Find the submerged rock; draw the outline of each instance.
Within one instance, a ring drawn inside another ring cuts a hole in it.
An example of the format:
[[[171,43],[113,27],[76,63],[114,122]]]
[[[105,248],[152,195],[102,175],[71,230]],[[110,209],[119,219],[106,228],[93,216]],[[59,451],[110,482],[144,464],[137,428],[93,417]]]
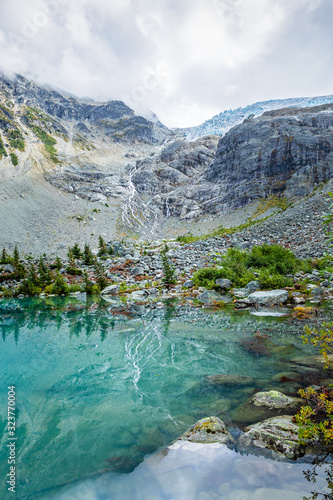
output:
[[[231,435],[228,431],[223,421],[217,417],[213,416],[206,418],[200,420],[191,426],[179,439],[198,443],[217,443],[224,444],[231,443],[234,441]]]
[[[239,375],[225,374],[218,374],[207,377],[207,380],[211,385],[216,386],[222,385],[229,386],[238,386],[251,385],[254,381],[253,377]]]
[[[245,429],[245,433],[240,439],[241,444],[248,445],[252,442],[256,446],[262,448],[267,448],[281,454],[291,459],[295,459],[300,456],[304,455],[305,451],[305,447],[300,444],[298,440],[298,426],[292,420],[292,416],[286,415],[281,415],[283,416],[274,417],[250,426]]]
[[[206,305],[214,305],[220,303],[227,303],[232,301],[231,297],[225,296],[223,296],[215,292],[210,290],[207,290],[197,296],[197,300],[205,304]]]

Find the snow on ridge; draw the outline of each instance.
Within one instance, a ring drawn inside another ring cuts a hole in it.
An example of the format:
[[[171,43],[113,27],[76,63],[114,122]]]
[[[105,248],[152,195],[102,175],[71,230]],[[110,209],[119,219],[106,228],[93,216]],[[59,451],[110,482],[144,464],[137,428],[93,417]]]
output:
[[[233,127],[241,123],[251,115],[257,117],[268,111],[291,107],[312,107],[325,104],[333,103],[333,94],[326,96],[282,99],[265,101],[258,102],[247,106],[243,108],[242,107],[232,110],[226,110],[206,121],[198,126],[185,129],[184,130],[187,141],[192,141],[208,135],[220,135],[222,136]]]

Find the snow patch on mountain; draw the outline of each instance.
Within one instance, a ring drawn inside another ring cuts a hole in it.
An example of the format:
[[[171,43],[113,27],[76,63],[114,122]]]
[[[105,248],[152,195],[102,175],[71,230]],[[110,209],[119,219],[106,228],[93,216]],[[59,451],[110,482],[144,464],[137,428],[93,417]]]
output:
[[[284,108],[295,107],[312,107],[325,104],[333,103],[333,93],[332,95],[315,97],[306,97],[282,99],[272,100],[259,102],[232,110],[227,110],[217,115],[198,126],[189,128],[183,130],[188,141],[192,141],[205,136],[212,135],[218,135],[222,136],[228,132],[233,127],[241,123],[246,119],[250,117],[257,117],[261,115],[265,112]]]

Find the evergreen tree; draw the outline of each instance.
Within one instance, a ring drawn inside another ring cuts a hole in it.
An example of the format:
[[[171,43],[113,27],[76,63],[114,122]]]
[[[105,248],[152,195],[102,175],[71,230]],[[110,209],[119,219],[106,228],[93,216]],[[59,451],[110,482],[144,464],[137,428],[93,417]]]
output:
[[[58,272],[56,275],[55,280],[52,287],[52,291],[53,293],[58,295],[67,294],[69,290],[67,283],[65,281],[63,276]]]
[[[87,272],[85,271],[84,270],[83,277],[83,291],[87,293],[88,294],[92,294],[94,285],[92,281],[90,280]]]
[[[52,276],[51,272],[46,266],[42,258],[40,258],[38,265],[38,270],[40,282],[42,285],[46,285],[52,282]]]
[[[88,244],[85,244],[84,248],[83,257],[83,261],[85,265],[89,266],[94,264],[94,256],[92,253]]]
[[[75,243],[72,248],[72,253],[74,258],[76,259],[80,259],[82,257],[82,253],[78,244],[79,243]]]
[[[104,240],[100,234],[99,239],[99,248],[98,255],[99,257],[103,256],[108,253],[107,250],[106,244]]]
[[[6,251],[5,246],[2,251],[1,258],[0,264],[1,262],[1,264],[5,264],[9,262],[9,256]]]
[[[17,268],[19,263],[20,258],[18,249],[17,244],[16,244],[14,248],[12,260],[14,266]]]
[[[55,262],[55,267],[59,272],[60,270],[63,266],[63,265],[60,258],[57,255]]]
[[[108,281],[106,277],[104,269],[101,263],[96,260],[98,259],[95,259],[94,265],[94,269],[96,281],[101,291],[102,290],[108,285]]]
[[[175,271],[174,267],[170,264],[169,258],[166,255],[169,249],[167,245],[168,244],[165,244],[164,248],[160,253],[162,262],[163,274],[163,280],[162,280],[165,285],[169,287],[171,285],[176,283],[175,275]]]

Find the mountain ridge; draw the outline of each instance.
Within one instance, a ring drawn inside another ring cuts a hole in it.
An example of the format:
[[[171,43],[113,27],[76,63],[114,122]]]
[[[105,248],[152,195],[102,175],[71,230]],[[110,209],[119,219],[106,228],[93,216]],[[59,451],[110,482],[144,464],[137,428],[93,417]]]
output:
[[[324,104],[333,103],[333,94],[324,96],[292,98],[261,101],[243,107],[239,107],[235,109],[226,110],[216,115],[197,126],[181,129],[183,130],[187,140],[191,141],[209,135],[224,135],[232,128],[251,116],[257,117],[267,112],[284,108],[307,107],[313,107]]]

